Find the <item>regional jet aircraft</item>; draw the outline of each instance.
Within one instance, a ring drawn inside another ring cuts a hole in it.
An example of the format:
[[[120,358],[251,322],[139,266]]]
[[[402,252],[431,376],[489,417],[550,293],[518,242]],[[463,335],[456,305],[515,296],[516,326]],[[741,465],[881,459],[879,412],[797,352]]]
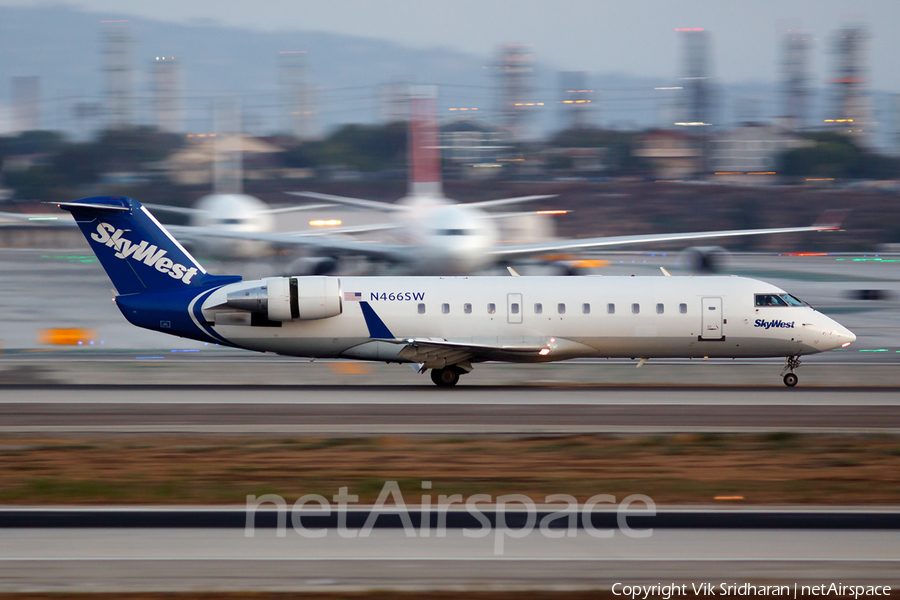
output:
[[[430,370],[435,385],[452,386],[478,362],[497,361],[526,363],[549,362],[581,357],[626,357],[647,359],[667,357],[785,357],[784,384],[794,386],[800,357],[849,345],[857,338],[849,330],[779,288],[757,280],[735,277],[347,277],[303,276],[244,281],[238,276],[211,276],[137,200],[121,197],[95,197],[58,205],[70,211],[117,290],[115,302],[128,321],[140,327],[192,339],[252,350],[293,356],[354,359],[412,364],[420,374]]]

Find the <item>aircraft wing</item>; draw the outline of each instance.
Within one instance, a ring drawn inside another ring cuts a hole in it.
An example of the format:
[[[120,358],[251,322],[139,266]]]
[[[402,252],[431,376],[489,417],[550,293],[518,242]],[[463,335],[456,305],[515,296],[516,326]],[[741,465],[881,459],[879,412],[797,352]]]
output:
[[[338,196],[313,192],[285,192],[285,193],[296,196],[316,199],[333,203],[351,205],[371,209],[390,212],[408,211],[408,207],[404,205],[371,200]]]
[[[300,237],[305,237],[329,235],[336,235],[366,233],[380,231],[386,231],[400,228],[404,225],[397,223],[382,223],[378,224],[353,226],[338,228],[328,228],[320,230],[302,230],[285,233],[284,235]]]
[[[399,351],[399,356],[413,362],[422,364],[427,368],[440,368],[466,361],[477,360],[508,360],[513,357],[521,357],[530,355],[539,356],[546,346],[533,344],[491,345],[472,343],[460,343],[440,339],[420,338],[398,340],[398,343],[405,343],[405,347]]]
[[[327,204],[324,203],[320,204],[294,205],[290,206],[278,207],[260,211],[258,212],[265,214],[281,214],[293,212],[330,208],[334,206],[333,204],[329,203]]]
[[[521,203],[557,197],[557,193],[550,195],[537,195],[517,197],[482,201],[469,203],[461,203],[465,206],[482,209],[511,204]]]
[[[166,212],[191,216],[202,214],[204,214],[208,211],[187,207],[183,207],[164,205],[149,203],[142,203],[142,205],[155,212]]]
[[[408,247],[351,241],[324,236],[299,236],[294,234],[229,231],[207,228],[169,225],[165,227],[180,241],[186,243],[212,238],[236,239],[263,242],[286,248],[299,248],[317,250],[335,255],[350,256],[363,256],[395,263],[403,263],[409,260]]]
[[[831,230],[838,229],[843,218],[850,211],[826,211],[813,225],[800,227],[699,232],[639,235],[560,240],[531,244],[499,246],[490,251],[490,255],[502,258],[513,258],[529,256],[550,252],[588,250],[621,246],[715,238],[736,237]]]
[[[507,212],[501,213],[485,213],[482,218],[493,219],[503,219],[523,216],[544,215],[562,215],[573,211],[567,210],[559,210],[541,211],[535,210],[533,211]]]
[[[145,203],[144,206],[156,212],[166,212],[191,216],[200,214],[204,214],[209,211],[187,207],[178,207],[174,206]],[[334,204],[310,204],[308,205],[296,205],[272,208],[259,211],[259,213],[268,214],[280,214],[301,211],[319,209],[332,207]]]

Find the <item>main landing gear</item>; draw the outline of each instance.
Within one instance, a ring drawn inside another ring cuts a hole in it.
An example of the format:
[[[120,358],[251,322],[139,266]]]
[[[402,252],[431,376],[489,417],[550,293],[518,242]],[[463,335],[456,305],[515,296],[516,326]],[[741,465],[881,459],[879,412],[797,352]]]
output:
[[[431,369],[431,379],[438,387],[453,387],[458,383],[460,376],[463,372],[462,370],[454,366],[450,366],[440,369]]]
[[[797,385],[798,381],[798,377],[793,371],[801,365],[799,357],[788,357],[785,362],[785,366],[782,373],[784,384],[789,387],[793,387]]]

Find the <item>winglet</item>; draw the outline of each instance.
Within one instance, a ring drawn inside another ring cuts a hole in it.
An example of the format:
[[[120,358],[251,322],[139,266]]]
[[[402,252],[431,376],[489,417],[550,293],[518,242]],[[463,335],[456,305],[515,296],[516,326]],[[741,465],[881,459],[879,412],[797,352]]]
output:
[[[660,266],[659,268],[665,277],[672,277],[671,273],[664,267]]]
[[[828,209],[823,212],[814,223],[813,226],[822,229],[839,229],[844,220],[851,211],[851,209]]]
[[[511,276],[515,277],[519,277],[521,275],[512,267],[507,265],[507,269]]]

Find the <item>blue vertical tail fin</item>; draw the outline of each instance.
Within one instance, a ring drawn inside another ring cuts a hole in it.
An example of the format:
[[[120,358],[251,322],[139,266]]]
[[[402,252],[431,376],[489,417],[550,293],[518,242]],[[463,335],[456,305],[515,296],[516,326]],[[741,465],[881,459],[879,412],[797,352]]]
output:
[[[75,202],[60,203],[59,207],[72,213],[75,220],[119,294],[123,295],[183,288],[187,286],[208,286],[240,280],[240,277],[210,275],[170,233],[138,202],[129,197],[89,197]]]

